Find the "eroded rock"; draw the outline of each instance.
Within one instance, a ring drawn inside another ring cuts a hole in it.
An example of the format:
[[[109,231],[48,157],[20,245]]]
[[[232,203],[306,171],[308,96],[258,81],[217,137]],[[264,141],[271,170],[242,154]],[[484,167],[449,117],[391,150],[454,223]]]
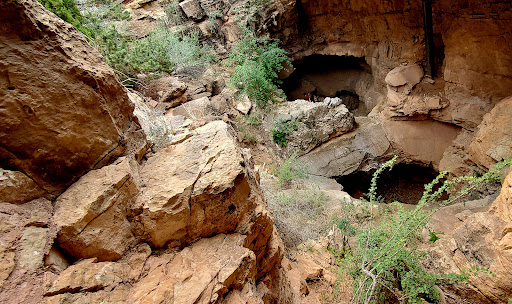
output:
[[[26,175],[19,171],[15,171],[5,170],[0,168],[0,200],[5,202],[12,203],[24,203],[43,196],[47,193],[42,189],[31,179]]]
[[[114,260],[121,257],[135,240],[131,231],[131,227],[126,217],[138,193],[138,188],[128,158],[121,158],[117,163],[90,172],[82,177],[57,199],[55,203],[55,214],[54,219],[59,231],[57,240],[62,248],[66,249],[70,254],[77,258],[97,258],[101,260]]]
[[[207,236],[234,231],[240,221],[260,198],[254,190],[255,185],[246,168],[246,162],[231,133],[230,127],[222,121],[215,121],[194,130],[198,133],[175,146],[163,149],[148,161],[140,173],[145,185],[137,202],[142,209],[142,213],[137,220],[142,224],[141,230],[155,247],[161,247],[170,242],[175,245],[186,243]]]
[[[0,97],[4,102],[1,110],[0,153],[0,165],[5,168],[15,168],[28,176],[46,191],[57,194],[89,169],[101,167],[110,158],[114,158],[122,154],[130,144],[140,140],[136,133],[137,123],[133,116],[133,107],[128,101],[126,91],[116,78],[112,69],[106,65],[99,53],[87,42],[82,34],[56,16],[47,12],[40,3],[34,0],[8,0],[0,2],[0,10],[4,12],[0,18],[0,44],[4,46],[0,50],[0,87]]]
[[[474,161],[488,168],[489,169],[493,167],[495,163],[512,157],[512,125],[510,119],[512,116],[512,97],[508,97],[500,102],[485,116],[468,148]]]

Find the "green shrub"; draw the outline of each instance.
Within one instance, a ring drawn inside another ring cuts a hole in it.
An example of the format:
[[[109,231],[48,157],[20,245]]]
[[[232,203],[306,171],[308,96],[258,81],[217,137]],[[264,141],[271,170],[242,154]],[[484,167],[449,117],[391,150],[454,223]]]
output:
[[[399,206],[397,212],[381,218],[378,224],[374,224],[374,205],[378,202],[377,193],[377,180],[384,169],[391,169],[396,160],[396,156],[377,170],[373,176],[368,196],[369,198],[368,207],[370,211],[370,222],[357,231],[358,243],[353,255],[343,261],[349,264],[349,271],[355,282],[353,303],[367,303],[374,302],[387,293],[393,294],[398,298],[405,297],[409,303],[422,303],[423,299],[433,302],[439,300],[440,295],[435,286],[440,283],[447,282],[465,281],[473,274],[477,272],[486,272],[486,270],[477,268],[457,274],[450,274],[441,276],[430,273],[424,270],[419,263],[424,257],[424,253],[418,251],[414,245],[419,237],[419,233],[426,225],[431,217],[438,209],[426,209],[428,205],[435,202],[440,206],[445,206],[452,203],[468,193],[473,189],[491,181],[499,179],[498,174],[503,167],[512,164],[510,160],[499,163],[495,168],[478,177],[472,176],[461,177],[443,181],[448,172],[442,172],[436,179],[426,186],[422,197],[414,209],[410,211],[406,211]],[[440,201],[444,192],[448,190],[451,194],[448,199]]]
[[[279,94],[280,90],[277,86],[280,82],[277,74],[282,68],[283,63],[290,64],[290,59],[285,51],[279,47],[278,41],[267,37],[258,37],[250,30],[244,27],[242,39],[233,46],[230,52],[228,62],[233,66],[235,66],[235,70],[230,79],[230,83],[234,86],[239,89],[241,93],[246,93],[250,99],[256,102],[258,106],[264,107],[268,101]]]
[[[73,25],[77,29],[87,35],[88,30],[82,26],[83,21],[83,17],[76,5],[75,0],[39,0],[40,3],[47,9],[55,14],[63,20]]]
[[[296,119],[290,121],[282,120],[275,124],[271,131],[272,133],[272,137],[274,142],[283,147],[287,145],[287,136],[292,132],[297,130],[298,128]]]
[[[278,178],[278,182],[280,187],[292,181],[292,180],[302,178],[306,176],[306,170],[304,166],[297,158],[294,152],[290,157],[286,159],[278,166],[274,167],[272,174]]]

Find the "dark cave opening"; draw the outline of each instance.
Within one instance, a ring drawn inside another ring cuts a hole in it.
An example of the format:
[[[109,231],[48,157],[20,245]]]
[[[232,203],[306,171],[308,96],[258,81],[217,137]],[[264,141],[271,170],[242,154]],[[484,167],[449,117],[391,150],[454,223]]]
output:
[[[429,183],[437,177],[438,172],[430,168],[415,164],[409,164],[401,163],[395,165],[391,171],[386,171],[381,174],[377,181],[377,194],[383,198],[383,202],[390,203],[397,201],[408,204],[416,204],[422,196],[424,189],[424,185]],[[336,181],[344,187],[344,191],[355,198],[364,198],[368,192],[374,170],[368,172],[358,171],[348,175],[336,177]]]
[[[326,97],[339,97],[349,110],[359,113],[362,117],[367,114],[366,106],[358,94],[371,80],[371,67],[366,63],[364,58],[349,56],[321,55],[315,54],[293,62],[294,72],[288,77],[284,79],[281,87],[285,93],[288,100],[304,99],[314,101],[322,101]]]

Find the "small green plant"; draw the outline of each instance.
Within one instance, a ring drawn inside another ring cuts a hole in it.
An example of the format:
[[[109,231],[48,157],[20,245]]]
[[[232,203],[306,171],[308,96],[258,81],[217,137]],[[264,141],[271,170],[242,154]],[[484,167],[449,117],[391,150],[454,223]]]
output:
[[[419,233],[426,225],[428,221],[437,210],[436,208],[427,210],[426,206],[434,202],[440,206],[445,206],[456,201],[477,187],[499,178],[498,174],[503,167],[512,164],[511,159],[500,163],[494,168],[478,177],[472,176],[459,177],[451,180],[444,180],[448,172],[442,172],[439,176],[426,186],[422,197],[419,201],[414,210],[406,211],[399,206],[396,213],[380,219],[377,225],[371,221],[361,229],[357,231],[358,244],[354,254],[345,261],[351,264],[349,271],[354,279],[355,284],[353,298],[353,303],[375,303],[382,296],[386,294],[392,294],[399,299],[405,298],[410,303],[422,303],[423,299],[434,303],[440,299],[440,295],[435,286],[443,282],[452,282],[467,281],[470,275],[480,272],[489,272],[484,269],[473,269],[457,274],[450,274],[441,276],[425,271],[418,262],[422,260],[424,253],[418,251],[414,245],[418,241]],[[391,169],[397,157],[385,163],[374,173],[368,196],[371,219],[374,213],[373,206],[378,202],[377,193],[377,181],[383,170]],[[448,199],[441,200],[442,195],[447,191],[451,193]]]
[[[284,160],[280,165],[275,167],[273,171],[273,175],[275,175],[278,179],[279,186],[282,187],[290,182],[295,179],[305,178],[306,174],[306,170],[301,162],[297,158],[294,152],[290,157]]]
[[[170,26],[174,26],[183,24],[186,20],[186,18],[179,4],[178,0],[171,0],[170,2],[164,9],[166,16],[165,22]]]
[[[260,107],[264,107],[268,101],[273,99],[275,96],[282,95],[282,91],[276,85],[280,83],[277,73],[282,69],[283,63],[290,64],[290,59],[285,51],[279,47],[278,41],[267,37],[257,37],[252,31],[247,28],[243,28],[243,38],[232,47],[229,56],[228,63],[236,68],[229,81],[233,86],[239,89],[242,94],[244,93]]]
[[[509,297],[508,302],[507,304],[512,304],[512,298],[510,298]]]
[[[297,119],[296,119],[288,121],[286,120],[281,120],[277,123],[274,126],[271,130],[272,134],[273,141],[282,147],[286,146],[287,144],[287,138],[290,133],[297,130],[298,128],[297,123]]]

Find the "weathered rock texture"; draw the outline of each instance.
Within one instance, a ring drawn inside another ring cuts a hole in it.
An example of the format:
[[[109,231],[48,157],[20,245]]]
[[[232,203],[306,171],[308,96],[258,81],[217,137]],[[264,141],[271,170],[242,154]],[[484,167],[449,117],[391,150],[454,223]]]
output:
[[[299,155],[305,154],[330,139],[348,132],[352,130],[355,126],[354,115],[348,111],[345,105],[341,104],[332,104],[320,102],[316,103],[303,100],[298,100],[280,105],[275,112],[268,115],[265,121],[265,128],[271,131],[274,130],[281,132],[287,131],[290,132],[286,135],[285,146],[280,147],[289,154],[296,153]],[[282,127],[288,123],[288,127]]]
[[[447,294],[454,298],[459,297],[473,303],[506,303],[512,293],[512,219],[511,215],[512,197],[512,173],[509,173],[503,184],[500,195],[494,202],[488,212],[479,212],[468,216],[461,213],[457,214],[461,221],[455,221],[454,225],[447,225],[445,220],[445,229],[438,225],[439,230],[445,233],[436,243],[435,247],[430,250],[426,265],[432,270],[440,273],[459,272],[463,269],[469,269],[475,267],[491,270],[492,274],[480,273],[470,277],[468,286],[463,284],[444,286]]]
[[[82,34],[56,16],[48,13],[36,0],[10,0],[1,2],[0,57],[0,98],[3,102],[0,111],[0,166],[6,169],[21,171],[49,193],[57,194],[88,170],[102,166],[111,159],[121,155],[135,138],[136,123],[132,114],[133,109],[122,86],[117,80],[112,69],[107,66],[97,51],[88,44]]]

